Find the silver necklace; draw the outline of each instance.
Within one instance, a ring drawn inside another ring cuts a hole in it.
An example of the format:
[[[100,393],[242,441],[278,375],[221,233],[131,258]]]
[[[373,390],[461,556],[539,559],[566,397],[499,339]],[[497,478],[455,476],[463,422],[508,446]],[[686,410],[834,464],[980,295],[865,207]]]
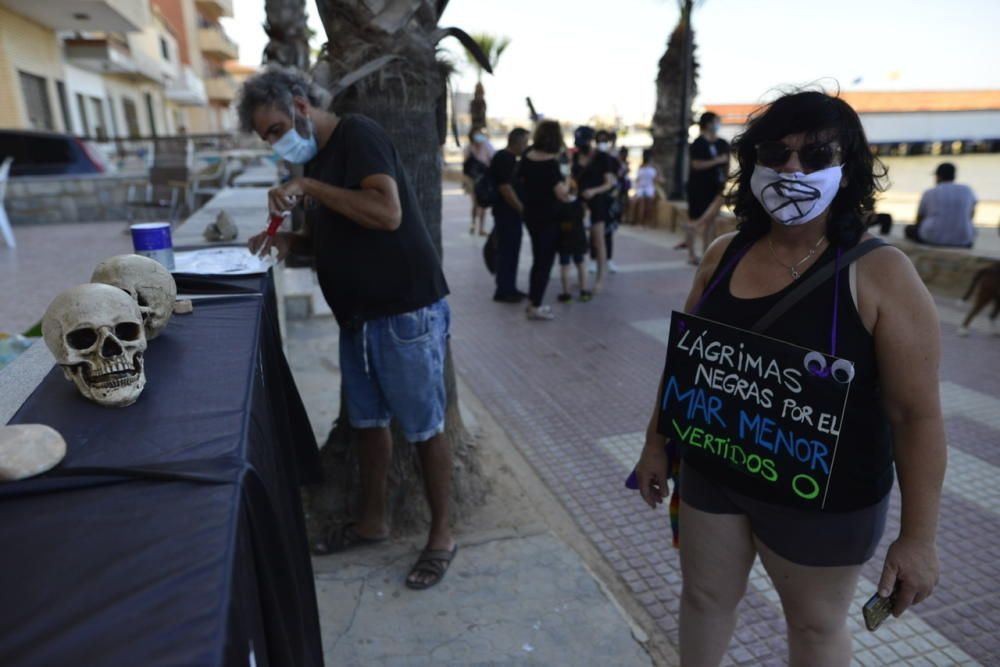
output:
[[[784,267],[790,271],[793,280],[798,279],[801,275],[798,270],[798,267],[813,257],[816,253],[822,243],[827,239],[824,234],[818,241],[809,251],[807,255],[793,265],[785,264],[777,255],[773,246],[770,236],[768,236],[768,245],[773,258]]]

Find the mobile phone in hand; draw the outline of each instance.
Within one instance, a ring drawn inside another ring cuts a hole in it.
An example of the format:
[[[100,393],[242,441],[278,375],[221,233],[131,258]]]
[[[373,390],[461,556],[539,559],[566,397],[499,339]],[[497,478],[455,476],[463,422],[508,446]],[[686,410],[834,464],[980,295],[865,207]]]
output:
[[[873,632],[891,615],[895,600],[895,593],[884,599],[877,592],[863,606],[862,611],[866,626],[868,630]]]

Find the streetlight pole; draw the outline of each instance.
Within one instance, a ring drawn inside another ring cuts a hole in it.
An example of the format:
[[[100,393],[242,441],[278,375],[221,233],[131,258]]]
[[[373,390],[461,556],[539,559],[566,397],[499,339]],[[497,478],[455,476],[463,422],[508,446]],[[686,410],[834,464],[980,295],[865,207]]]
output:
[[[684,0],[683,14],[686,18],[684,26],[683,55],[683,69],[679,124],[672,190],[668,198],[672,200],[684,200],[684,189],[685,178],[684,170],[688,139],[690,101],[688,97],[692,73],[691,69],[693,32],[692,28],[693,0]]]

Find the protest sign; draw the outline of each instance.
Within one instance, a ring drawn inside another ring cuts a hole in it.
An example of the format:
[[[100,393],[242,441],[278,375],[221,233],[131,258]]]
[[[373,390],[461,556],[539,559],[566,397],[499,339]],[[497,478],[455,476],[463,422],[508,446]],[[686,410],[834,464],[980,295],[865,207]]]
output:
[[[852,362],[746,330],[676,311],[672,314],[658,428],[660,433],[680,443],[685,454],[693,448],[700,463],[727,467],[773,487],[769,496],[775,503],[822,510],[832,481],[839,435],[845,418],[845,405],[855,371]]]

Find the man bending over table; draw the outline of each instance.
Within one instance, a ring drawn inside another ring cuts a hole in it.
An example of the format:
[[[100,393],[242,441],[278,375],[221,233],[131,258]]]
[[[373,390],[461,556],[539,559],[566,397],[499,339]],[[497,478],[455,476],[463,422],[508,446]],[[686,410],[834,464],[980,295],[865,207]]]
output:
[[[425,589],[441,581],[458,548],[450,533],[448,513],[452,466],[448,440],[444,437],[445,389],[443,370],[450,320],[448,289],[437,253],[422,220],[414,192],[394,146],[381,126],[363,115],[338,116],[326,110],[330,95],[297,70],[272,66],[244,82],[238,108],[242,129],[255,132],[289,163],[305,165],[305,177],[295,178],[268,191],[269,211],[280,214],[302,203],[306,218],[304,232],[261,233],[249,240],[250,252],[268,252],[275,246],[279,261],[292,252],[314,256],[319,285],[340,326],[340,363],[350,425],[358,431],[362,494],[361,517],[334,528],[322,548],[330,553],[387,539],[386,517],[386,483],[392,452],[389,419],[395,417],[407,440],[418,448],[431,515],[431,528],[426,546],[405,582],[410,588]]]

